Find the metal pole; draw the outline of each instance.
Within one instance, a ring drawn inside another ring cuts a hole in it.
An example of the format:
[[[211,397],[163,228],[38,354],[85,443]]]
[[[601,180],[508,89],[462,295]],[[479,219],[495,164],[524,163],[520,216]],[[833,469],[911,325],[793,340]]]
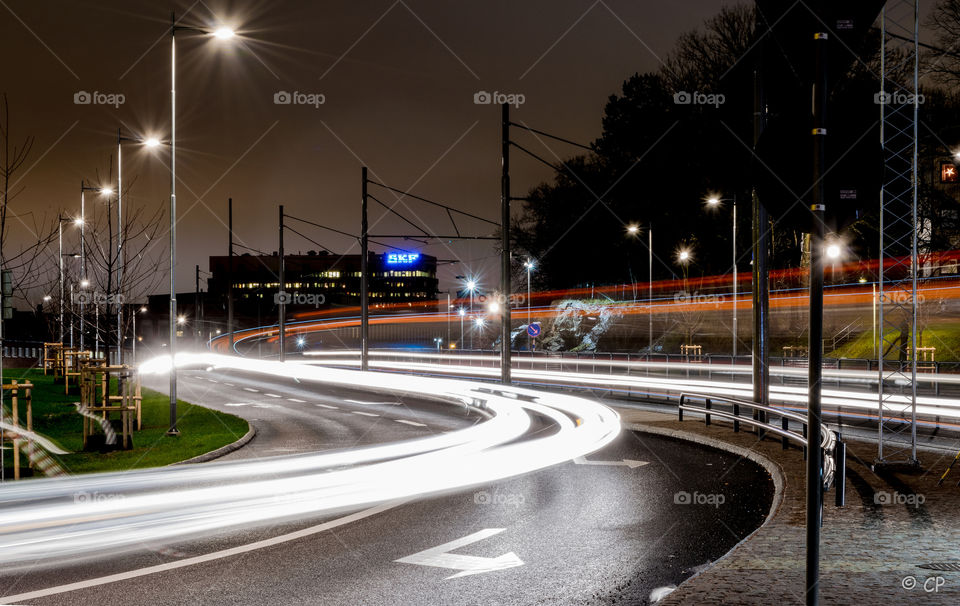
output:
[[[737,235],[737,194],[733,194],[733,358],[730,362],[737,364],[737,341],[739,337],[737,330]]]
[[[170,219],[169,286],[170,290],[169,301],[169,352],[170,356],[169,419],[169,428],[166,435],[176,436],[180,434],[177,425],[177,370],[175,361],[176,341],[176,323],[177,311],[175,273],[176,255],[176,201],[175,186],[176,182],[175,161],[176,149],[175,138],[176,132],[175,77],[176,55],[175,28],[175,16],[171,12],[171,170],[170,193]]]
[[[532,351],[532,337],[529,331],[531,320],[531,263],[528,259],[527,270],[527,316],[528,338],[528,351]]]
[[[367,173],[367,167],[363,166],[361,172],[362,180],[361,203],[361,285],[360,293],[361,313],[361,371],[369,370],[369,312],[368,299],[369,279],[368,256],[368,214],[367,209],[368,201],[367,186],[368,182]]]
[[[195,329],[194,331],[194,344],[199,350],[200,332],[201,328],[199,299],[200,293],[200,272],[199,265],[195,265],[195,287],[194,320]]]
[[[811,206],[813,221],[811,232],[811,253],[809,303],[808,428],[807,436],[808,450],[806,477],[806,602],[810,606],[818,604],[820,529],[822,522],[822,499],[823,493],[821,431],[821,398],[824,270],[824,218],[826,202],[822,175],[824,170],[827,132],[826,123],[827,84],[826,68],[828,35],[824,33],[814,33],[814,42],[816,71],[812,94],[813,106],[813,200]]]
[[[501,291],[503,299],[501,307],[502,316],[501,321],[501,381],[508,386],[511,382],[511,289],[510,216],[510,201],[509,152],[509,104],[505,103],[501,105],[502,113],[501,127],[502,133],[501,222]]]
[[[64,338],[64,269],[63,260],[62,229],[62,218],[59,218],[58,222],[59,258],[59,290],[60,294],[59,317],[59,340],[62,346]]]
[[[115,303],[116,307],[117,335],[117,357],[116,361],[117,365],[122,365],[123,337],[122,317],[123,307],[123,300],[121,284],[123,277],[123,251],[122,198],[122,146],[121,129],[118,128],[117,136],[118,160],[117,194],[118,198],[117,211],[118,231],[117,254],[117,272],[116,291],[117,297]]]
[[[447,294],[447,303],[446,307],[447,325],[447,338],[448,348],[451,341],[451,298],[449,290],[446,294]]]
[[[279,309],[279,323],[278,321],[279,335],[278,343],[279,347],[279,362],[285,362],[285,323],[286,301],[287,296],[285,278],[285,261],[284,242],[283,238],[284,234],[284,206],[279,204],[279,248],[278,252],[279,262],[279,289],[280,295],[278,307]]]
[[[136,344],[137,340],[136,321],[137,314],[139,313],[139,309],[134,309],[132,316],[132,351],[131,356],[132,360],[132,364],[136,365]]]
[[[229,239],[228,248],[228,264],[227,273],[228,277],[227,296],[227,331],[229,335],[229,349],[228,353],[233,354],[234,338],[234,309],[233,284],[234,280],[233,273],[233,243],[232,198],[228,198],[228,235]]]
[[[70,349],[73,349],[74,345],[74,317],[75,313],[72,307],[72,303],[74,295],[74,286],[71,281],[70,289],[71,309],[70,320],[69,343]]]
[[[753,317],[753,357],[752,361],[753,393],[753,401],[765,405],[769,405],[769,294],[768,271],[769,231],[769,219],[766,207],[762,204],[755,186],[752,193],[753,265],[752,279]],[[760,136],[766,125],[767,114],[763,94],[761,79],[758,68],[754,75],[754,148],[758,144]],[[762,421],[766,415],[761,412],[754,417]],[[758,430],[758,434],[762,436],[762,430]]]
[[[653,254],[652,231],[652,223],[648,230],[648,321],[648,355],[647,359],[649,362],[653,352]]]
[[[81,181],[81,239],[80,243],[81,255],[81,281],[86,279],[85,248],[85,186],[83,181]],[[85,319],[84,310],[84,301],[82,297],[79,306],[79,340],[80,350],[84,351],[84,336],[85,328],[84,323]]]

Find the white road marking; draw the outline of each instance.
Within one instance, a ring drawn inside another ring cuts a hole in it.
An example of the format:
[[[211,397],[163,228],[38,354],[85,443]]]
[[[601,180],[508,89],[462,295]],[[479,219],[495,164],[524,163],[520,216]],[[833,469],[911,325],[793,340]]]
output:
[[[242,388],[246,391],[257,393],[258,391],[259,390],[247,387]]]
[[[214,379],[209,379],[209,378],[207,379],[209,382],[218,383],[218,381]]]
[[[447,553],[452,551],[495,535],[505,530],[504,528],[488,528],[459,539],[425,550],[395,561],[397,562],[459,570],[459,572],[446,578],[449,579],[510,568],[525,565],[513,551],[494,558]]]
[[[226,403],[225,406],[232,407],[239,407],[251,405],[253,403],[245,402],[241,402],[237,403]]]
[[[256,408],[270,409],[275,408],[275,406],[270,404],[260,403],[256,403],[252,406]]]
[[[236,386],[235,385],[231,383],[225,382],[224,385],[232,387]]]
[[[387,402],[383,401],[379,402],[371,401],[364,401],[358,400],[346,399],[345,402],[348,402],[361,405],[387,405],[396,406],[400,405],[400,402]]]
[[[632,469],[646,465],[650,462],[628,459],[624,459],[617,461],[590,461],[583,457],[577,457],[573,459],[573,463],[580,465],[614,466],[626,466]]]
[[[398,506],[406,501],[402,500],[387,503],[301,530],[244,545],[189,558],[125,572],[119,573],[15,595],[0,596],[3,603],[15,603],[73,591],[95,587],[221,559],[269,547],[321,533],[383,512]]]
[[[321,404],[316,404],[316,406],[324,408],[336,410],[339,409],[338,407],[329,405]]]
[[[269,393],[265,393],[266,396],[276,398],[281,398],[282,396],[277,394]]]
[[[294,398],[287,398],[287,400],[292,402],[299,403],[305,403],[305,401],[303,400],[298,399]]]
[[[375,417],[379,417],[380,415],[378,414],[360,411],[352,411],[353,414],[366,416]]]
[[[412,421],[410,421],[402,419],[395,419],[396,422],[405,424],[413,426],[424,427],[428,426],[426,424],[420,423]]]

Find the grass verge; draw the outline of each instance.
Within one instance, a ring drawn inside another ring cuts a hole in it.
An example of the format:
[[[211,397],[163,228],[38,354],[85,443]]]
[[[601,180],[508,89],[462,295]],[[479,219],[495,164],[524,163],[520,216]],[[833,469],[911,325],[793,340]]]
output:
[[[51,375],[45,376],[41,370],[10,369],[4,373],[4,384],[13,380],[33,382],[33,426],[35,431],[42,434],[73,454],[52,457],[69,473],[86,473],[128,470],[161,466],[188,459],[211,451],[233,442],[243,436],[249,429],[248,423],[241,418],[178,400],[178,427],[182,434],[177,437],[166,436],[169,420],[169,396],[143,388],[142,413],[143,429],[133,433],[133,449],[106,453],[82,452],[82,419],[74,405],[80,398],[76,392],[66,395],[62,383],[55,384]],[[21,423],[25,418],[25,406],[21,401],[20,408]],[[9,414],[9,399],[4,401],[5,415]],[[4,463],[10,466],[9,452]],[[25,457],[21,457],[21,464],[26,466]]]

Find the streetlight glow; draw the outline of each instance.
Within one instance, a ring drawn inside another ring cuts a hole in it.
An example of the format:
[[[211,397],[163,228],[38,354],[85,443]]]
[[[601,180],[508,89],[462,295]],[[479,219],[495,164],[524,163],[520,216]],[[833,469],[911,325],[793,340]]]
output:
[[[228,39],[233,38],[235,34],[234,30],[228,27],[224,26],[215,30],[212,34],[215,37],[219,39]]]
[[[184,325],[186,321],[186,317],[183,315],[179,315],[176,321],[178,325]]]
[[[476,318],[475,323],[476,327],[481,328],[485,325],[485,320],[482,318]]]
[[[52,298],[50,295],[46,295],[43,297],[43,301],[45,302],[49,302]]]
[[[826,249],[826,253],[828,257],[832,259],[838,259],[841,255],[841,249],[839,245],[835,244],[830,244]]]
[[[466,287],[468,291],[472,293],[476,290],[477,286],[477,282],[474,280],[468,280],[466,283]]]
[[[458,315],[462,317],[463,316],[465,316],[466,312],[466,310],[462,307],[461,306],[458,310]]]
[[[707,204],[714,207],[719,205],[720,203],[720,199],[716,197],[711,197],[707,199]]]
[[[103,195],[108,196],[112,195],[114,192],[112,188],[108,187],[104,187],[100,189],[100,193]]]
[[[638,234],[640,229],[638,225],[636,224],[631,224],[626,227],[627,234],[632,235],[636,235]]]
[[[143,141],[144,145],[149,148],[154,148],[160,146],[161,144],[160,140],[156,138],[151,137]]]
[[[500,306],[498,302],[496,301],[491,301],[488,306],[488,311],[492,314],[498,313],[500,310]]]
[[[691,257],[691,252],[687,249],[681,249],[678,254],[678,258],[680,262],[685,263],[689,261]]]
[[[80,285],[83,289],[84,288],[88,287],[90,283],[89,280],[85,279],[84,279],[80,281]]]

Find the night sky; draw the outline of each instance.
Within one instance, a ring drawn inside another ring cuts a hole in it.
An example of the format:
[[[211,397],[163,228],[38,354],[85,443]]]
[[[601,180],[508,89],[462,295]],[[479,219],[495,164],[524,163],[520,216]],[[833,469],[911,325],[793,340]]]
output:
[[[526,102],[513,114],[516,120],[587,144],[599,135],[603,106],[631,74],[655,69],[681,33],[698,26],[724,3],[707,0],[668,2],[610,0],[555,2],[334,1],[330,2],[207,1],[164,3],[142,0],[83,2],[0,1],[0,46],[4,64],[0,89],[9,96],[14,142],[30,134],[36,138],[32,154],[16,179],[23,192],[11,202],[11,213],[78,214],[80,179],[107,184],[118,125],[131,135],[169,137],[169,11],[175,8],[184,25],[232,25],[242,37],[227,42],[188,33],[178,34],[177,126],[179,234],[178,290],[193,290],[193,265],[207,269],[207,256],[226,252],[226,198],[234,197],[237,241],[267,252],[277,250],[276,205],[285,204],[288,213],[353,233],[359,232],[360,167],[366,163],[375,179],[495,220],[499,218],[499,108],[473,103],[478,90],[523,94]],[[125,203],[155,209],[168,204],[169,150],[124,147]],[[455,274],[474,273],[492,287],[499,267],[489,243],[458,243],[417,248],[444,259],[461,259],[461,264],[441,267],[441,289],[451,288]],[[550,177],[548,169],[516,153],[512,173],[514,196]],[[124,95],[121,107],[74,104],[77,91]],[[277,105],[273,97],[280,91],[324,95],[323,105]],[[358,252],[351,239],[312,230],[303,232],[337,252]],[[409,208],[435,230],[449,232],[446,215],[409,202]],[[406,231],[401,222],[373,208],[371,233]],[[520,135],[548,158],[569,156],[577,151],[558,143],[546,150],[528,135]],[[152,249],[166,274],[167,231],[164,226]],[[290,253],[318,248],[291,233],[286,244]],[[489,233],[488,225],[464,222],[464,232]],[[15,248],[20,237],[13,226],[8,246]],[[391,194],[374,191],[386,203],[397,201]]]

